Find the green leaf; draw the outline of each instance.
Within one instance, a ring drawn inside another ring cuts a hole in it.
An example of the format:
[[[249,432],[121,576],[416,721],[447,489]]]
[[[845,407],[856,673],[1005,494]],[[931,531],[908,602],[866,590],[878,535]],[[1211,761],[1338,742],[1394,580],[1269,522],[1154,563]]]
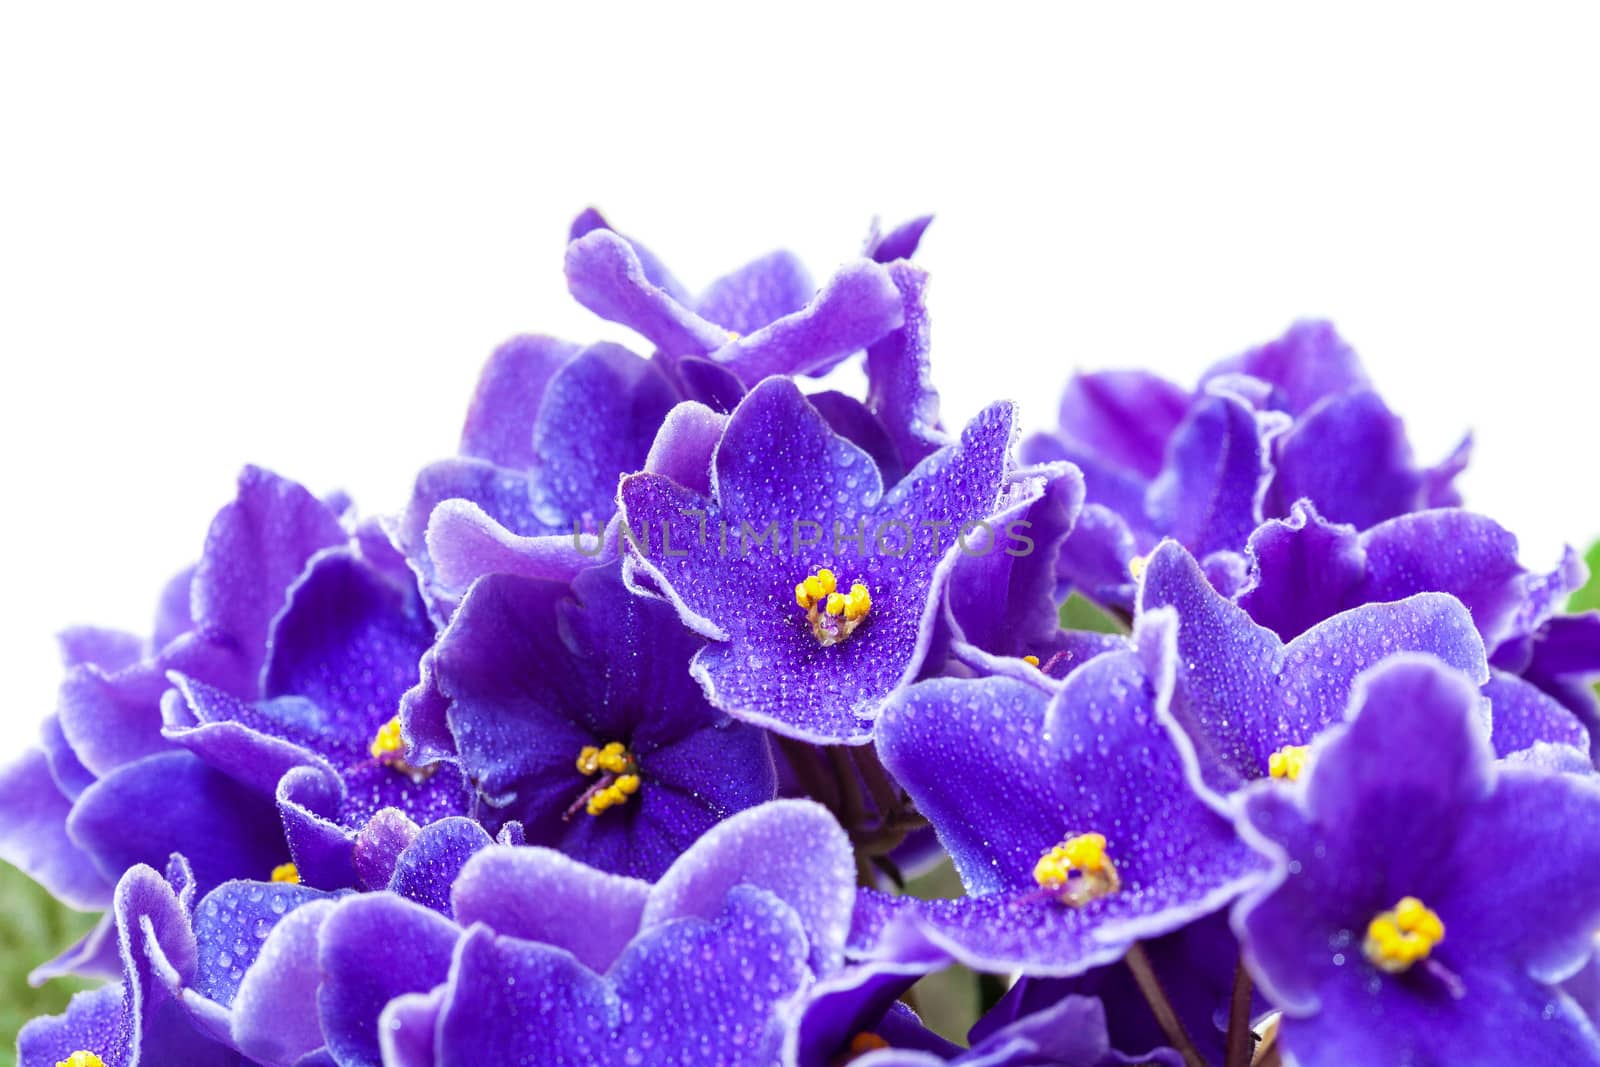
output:
[[[1589,572],[1589,578],[1584,586],[1572,594],[1567,603],[1567,611],[1577,613],[1600,608],[1600,541],[1598,541],[1586,552],[1585,559]]]
[[[1062,629],[1118,634],[1127,634],[1130,628],[1121,618],[1078,593],[1074,591],[1060,607],[1058,617]]]
[[[72,994],[97,984],[77,979],[57,979],[38,989],[29,987],[26,976],[34,967],[53,958],[88,932],[98,917],[70,910],[54,900],[47,891],[11,865],[0,863],[0,1067],[14,1067],[16,1032],[33,1016],[61,1014]]]

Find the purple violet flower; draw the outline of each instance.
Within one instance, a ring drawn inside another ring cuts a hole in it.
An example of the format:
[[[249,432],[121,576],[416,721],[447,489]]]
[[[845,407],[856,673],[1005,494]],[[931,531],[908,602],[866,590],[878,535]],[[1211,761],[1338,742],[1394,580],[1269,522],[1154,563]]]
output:
[[[1243,808],[1248,824],[1277,858],[1274,877],[1240,903],[1234,920],[1253,974],[1284,1015],[1280,1032],[1286,1048],[1303,1067],[1357,1063],[1600,1063],[1600,1044],[1591,1025],[1555,984],[1574,974],[1590,956],[1600,913],[1600,890],[1592,876],[1600,861],[1600,789],[1592,779],[1496,763],[1471,681],[1428,656],[1394,657],[1359,680],[1346,724],[1333,728],[1311,747],[1307,774],[1294,788],[1276,784],[1252,789]]]
[[[1455,597],[1439,592],[1418,593],[1390,603],[1367,603],[1327,618],[1286,644],[1273,631],[1252,621],[1246,611],[1210,586],[1195,560],[1176,543],[1166,541],[1153,552],[1141,579],[1140,612],[1174,610],[1180,622],[1177,635],[1179,688],[1171,711],[1201,756],[1202,781],[1223,794],[1254,778],[1296,776],[1305,747],[1326,727],[1341,720],[1356,675],[1385,657],[1400,652],[1424,652],[1439,657],[1483,687],[1485,722],[1492,702],[1496,744],[1504,756],[1542,743],[1559,744],[1586,755],[1588,739],[1579,722],[1560,704],[1514,676],[1490,672],[1472,614]]]
[[[174,851],[188,856],[203,889],[230,877],[263,875],[288,858],[269,788],[265,796],[182,748],[164,733],[162,708],[172,672],[180,672],[240,701],[263,697],[263,672],[291,590],[315,555],[341,545],[371,543],[371,528],[364,527],[352,538],[335,511],[298,485],[260,468],[248,467],[240,474],[237,496],[212,521],[199,563],[169,584],[150,640],[80,628],[62,636],[68,667],[58,711],[44,722],[41,744],[0,773],[0,853],[74,906],[99,909],[111,903],[111,889],[134,864],[164,865]],[[97,938],[105,950],[112,949],[108,916]]]
[[[1222,907],[1262,875],[1260,860],[1236,837],[1222,809],[1190,785],[1184,735],[1165,724],[1174,675],[1174,616],[1143,615],[1131,650],[1102,653],[1055,685],[1041,676],[1035,685],[1007,677],[931,680],[910,687],[888,706],[879,725],[878,743],[884,762],[940,834],[970,897],[910,905],[910,915],[931,941],[975,969],[1068,977],[1120,959],[1135,942],[1166,934]]]
[[[19,1067],[54,1067],[81,1052],[95,1055],[106,1067],[135,1067],[140,1064],[178,1064],[215,1067],[240,1063],[235,1053],[199,1028],[183,998],[183,987],[194,979],[200,965],[199,952],[190,917],[195,891],[192,875],[180,858],[173,858],[166,879],[144,864],[129,869],[119,880],[111,907],[122,980],[75,995],[64,1015],[35,1019],[23,1027],[17,1041]]]
[[[1593,736],[1600,727],[1595,697],[1584,682],[1600,668],[1600,616],[1563,617],[1558,614],[1569,595],[1583,584],[1587,569],[1569,547],[1553,572],[1533,573],[1519,563],[1516,537],[1492,520],[1458,508],[1436,509],[1398,516],[1361,531],[1322,519],[1308,501],[1300,501],[1286,519],[1267,521],[1250,537],[1251,579],[1235,599],[1255,620],[1289,641],[1317,622],[1360,604],[1397,600],[1423,591],[1447,592],[1463,602],[1482,638],[1500,690],[1514,687],[1509,677],[1518,675],[1566,704]],[[1505,737],[1495,743],[1505,753]]]
[[[719,411],[732,410],[752,382],[767,373],[818,374],[865,347],[870,391],[864,403],[835,391],[816,398],[832,424],[899,471],[943,443],[927,367],[926,317],[921,298],[926,275],[901,259],[887,265],[868,259],[845,268],[818,294],[800,262],[787,251],[770,254],[713,283],[697,302],[689,299],[649,250],[616,234],[592,209],[574,222],[566,262],[572,293],[598,314],[633,327],[659,347],[648,360],[608,342],[584,348],[538,335],[513,338],[498,349],[485,367],[463,431],[459,455],[424,469],[394,533],[443,617],[475,577],[494,572],[568,581],[583,566],[615,556],[616,479],[656,463],[669,466],[677,435],[662,423],[679,401],[696,401]],[[884,238],[883,250],[911,254],[926,219],[915,221]]]
[[[619,1065],[655,1062],[768,1065],[778,1053],[788,1003],[816,980],[839,972],[854,893],[854,868],[848,842],[826,811],[809,802],[777,801],[740,813],[710,829],[653,884],[601,872],[545,848],[484,847],[467,860],[448,892],[453,920],[389,892],[303,906],[276,924],[240,983],[230,1019],[240,1049],[268,1064],[290,1064],[320,1055],[344,1065],[468,1065],[514,1053],[534,1063]],[[272,1029],[299,1041],[270,1040]]]
[[[991,552],[1002,532],[985,525],[1006,501],[1013,422],[1009,405],[996,405],[973,420],[959,441],[931,455],[895,485],[887,485],[872,457],[836,433],[790,381],[774,377],[758,385],[732,414],[714,456],[709,495],[648,473],[625,477],[620,492],[625,524],[637,539],[628,563],[638,582],[664,592],[690,626],[712,640],[694,659],[691,670],[713,703],[734,715],[802,740],[860,743],[870,738],[871,721],[886,698],[914,677],[928,649],[939,593],[962,540],[981,530]]]
[[[1193,394],[1143,370],[1076,375],[1066,388],[1056,433],[1032,437],[1023,448],[1027,461],[1069,460],[1084,470],[1088,499],[1083,518],[1062,554],[1060,577],[1102,604],[1127,610],[1136,592],[1129,564],[1166,536],[1176,539],[1204,562],[1215,578],[1243,576],[1238,558],[1251,531],[1265,518],[1287,515],[1294,502],[1306,497],[1328,518],[1363,528],[1410,511],[1460,503],[1450,483],[1466,464],[1468,441],[1439,468],[1417,469],[1401,423],[1373,389],[1354,352],[1325,322],[1297,322],[1281,338],[1214,365]]]
[[[670,605],[630,594],[621,581],[619,563],[585,571],[567,585],[508,576],[488,576],[474,585],[433,652],[431,672],[439,700],[421,718],[413,711],[410,726],[425,735],[449,734],[457,748],[454,758],[486,803],[480,814],[491,831],[515,820],[526,843],[551,846],[606,871],[648,878],[659,876],[676,856],[719,819],[774,797],[777,782],[767,738],[758,728],[732,720],[707,703],[688,666],[703,641],[683,627]]]

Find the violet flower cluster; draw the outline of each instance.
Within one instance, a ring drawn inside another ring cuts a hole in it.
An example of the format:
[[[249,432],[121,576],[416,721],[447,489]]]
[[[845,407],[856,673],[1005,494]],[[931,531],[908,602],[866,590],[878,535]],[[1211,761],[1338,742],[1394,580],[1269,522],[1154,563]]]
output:
[[[1599,1064],[1600,790],[1594,760],[1600,615],[1563,612],[1586,569],[1570,551],[1553,571],[1528,570],[1506,528],[1463,507],[1453,485],[1468,449],[1423,466],[1346,342],[1315,321],[1214,366],[1192,390],[1140,371],[1073,375],[1054,431],[1023,439],[1009,402],[947,428],[931,380],[925,272],[912,261],[928,219],[881,234],[819,286],[792,254],[766,255],[692,294],[651,253],[590,210],[574,222],[565,265],[574,298],[643,338],[642,350],[521,335],[492,354],[469,408],[458,454],[422,470],[403,512],[375,518],[253,466],[211,524],[196,562],[169,584],[148,636],[81,627],[61,636],[67,676],[37,744],[0,773],[0,853],[77,910],[104,912],[93,932],[33,973],[105,979],[17,1038],[23,1067],[637,1065],[1104,1067],[1108,1065]],[[927,976],[979,972],[983,1011],[961,1045],[925,999]],[[1069,596],[1099,606],[1107,625],[1091,632],[1061,625]],[[859,395],[818,379],[852,359],[865,369]],[[919,890],[943,864],[959,875],[959,896]]]

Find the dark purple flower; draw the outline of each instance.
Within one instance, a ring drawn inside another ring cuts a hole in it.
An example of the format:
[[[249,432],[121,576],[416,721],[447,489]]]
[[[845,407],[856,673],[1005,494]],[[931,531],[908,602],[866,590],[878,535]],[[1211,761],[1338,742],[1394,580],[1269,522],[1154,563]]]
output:
[[[974,968],[1066,977],[1120,959],[1133,943],[1170,932],[1220,908],[1260,876],[1261,862],[1237,837],[1221,811],[1191,787],[1183,736],[1165,723],[1172,692],[1174,617],[1142,616],[1131,650],[1106,652],[1073,671],[1059,686],[1040,675],[1034,684],[1007,677],[932,680],[914,685],[889,705],[879,725],[878,744],[885,764],[905,787],[952,855],[970,897],[915,905],[911,913],[929,938]]]
[[[414,583],[399,584],[358,555],[343,549],[321,553],[289,594],[263,675],[261,700],[247,703],[194,679],[175,674],[180,692],[166,702],[167,736],[234,778],[277,800],[292,857],[304,882],[328,888],[358,884],[352,852],[359,832],[380,809],[399,809],[420,824],[468,811],[471,794],[458,768],[445,763],[409,763],[398,717],[402,695],[417,682],[420,660],[435,634]]]
[[[426,734],[450,733],[457,762],[486,804],[481,814],[491,828],[515,820],[526,843],[552,846],[607,871],[654,878],[711,825],[724,817],[773,797],[777,782],[765,733],[728,717],[707,703],[688,668],[702,641],[684,628],[668,604],[630,594],[621,581],[619,563],[585,571],[569,586],[509,576],[488,576],[474,586],[432,654],[432,683],[440,700],[415,727]]]
[[[1593,734],[1597,726],[1594,697],[1583,682],[1600,669],[1600,615],[1574,618],[1559,616],[1567,597],[1584,582],[1586,568],[1569,548],[1556,568],[1545,575],[1527,570],[1519,561],[1516,537],[1488,518],[1455,508],[1429,510],[1400,516],[1358,532],[1352,526],[1324,521],[1307,501],[1296,504],[1287,519],[1265,522],[1250,538],[1251,580],[1236,598],[1254,619],[1288,641],[1326,617],[1362,604],[1396,600],[1424,591],[1446,592],[1461,600],[1471,613],[1497,675],[1518,675],[1566,703]],[[1496,737],[1497,748],[1507,752],[1505,737]],[[1504,677],[1496,684],[1508,688],[1515,684]],[[1576,694],[1567,685],[1578,681]]]
[[[177,746],[163,732],[162,704],[173,672],[181,672],[242,700],[261,697],[262,675],[289,593],[314,555],[352,541],[334,510],[294,483],[253,466],[240,473],[237,497],[216,515],[207,534],[201,560],[168,586],[150,641],[93,630],[69,631],[62,640],[68,667],[58,711],[43,724],[42,745],[0,773],[0,855],[16,863],[64,899],[85,909],[108,906],[112,886],[135,863],[163,865],[174,851],[189,857],[203,888],[239,875],[263,875],[288,857],[270,795],[263,796]]]
[[[1234,920],[1255,977],[1284,1015],[1280,1033],[1288,1051],[1304,1066],[1359,1063],[1600,1063],[1600,1044],[1588,1022],[1555,984],[1574,974],[1590,956],[1600,913],[1600,891],[1592,875],[1600,863],[1600,789],[1592,779],[1496,763],[1471,681],[1429,656],[1391,659],[1362,678],[1352,699],[1348,724],[1335,727],[1312,747],[1307,775],[1293,788],[1275,784],[1250,791],[1243,809],[1248,823],[1277,857],[1275,877],[1241,902]]]
[[[870,736],[871,720],[884,700],[914,676],[926,653],[939,594],[962,539],[981,532],[991,552],[1005,532],[983,526],[1007,501],[1012,414],[1003,404],[978,415],[955,443],[926,458],[900,482],[887,486],[873,458],[834,432],[792,383],[771,378],[752,391],[733,414],[716,451],[709,496],[650,473],[625,478],[620,492],[627,526],[642,538],[628,561],[638,578],[668,595],[687,623],[713,641],[696,655],[691,669],[713,703],[735,715],[804,740],[861,742]]]
[[[1243,577],[1237,556],[1252,530],[1265,518],[1285,515],[1298,499],[1309,498],[1324,516],[1362,528],[1414,510],[1460,503],[1449,483],[1466,463],[1466,443],[1440,468],[1417,469],[1401,423],[1372,388],[1355,354],[1326,322],[1300,322],[1274,341],[1212,366],[1192,393],[1144,371],[1118,371],[1075,375],[1062,398],[1058,431],[1028,440],[1023,453],[1030,462],[1067,459],[1084,470],[1088,496],[1084,517],[1062,551],[1060,577],[1102,603],[1127,610],[1136,592],[1129,564],[1166,536],[1177,540],[1205,563],[1214,576]]]
[[[1205,783],[1222,793],[1264,776],[1294,777],[1304,748],[1327,726],[1342,720],[1355,676],[1389,655],[1406,651],[1433,653],[1483,686],[1485,722],[1492,702],[1497,742],[1505,755],[1545,741],[1587,750],[1587,738],[1579,723],[1558,703],[1517,678],[1490,672],[1473,618],[1459,600],[1445,593],[1423,592],[1392,602],[1364,604],[1322,621],[1287,643],[1209,585],[1195,560],[1174,542],[1165,542],[1151,556],[1141,582],[1140,611],[1174,609],[1178,617],[1178,696],[1173,705],[1174,716],[1201,755]]]

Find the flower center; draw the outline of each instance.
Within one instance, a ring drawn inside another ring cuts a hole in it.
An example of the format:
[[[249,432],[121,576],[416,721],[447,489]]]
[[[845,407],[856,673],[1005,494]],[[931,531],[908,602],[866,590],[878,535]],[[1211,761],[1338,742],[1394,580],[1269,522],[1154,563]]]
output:
[[[1038,885],[1061,903],[1074,907],[1079,907],[1117,892],[1120,888],[1120,877],[1106,850],[1106,837],[1092,832],[1070,837],[1044,854],[1036,863],[1033,874]]]
[[[1268,763],[1268,773],[1273,778],[1297,781],[1306,768],[1309,754],[1309,745],[1288,745],[1271,754]]]
[[[853,583],[848,593],[839,593],[836,575],[827,568],[821,568],[795,586],[796,603],[806,611],[807,620],[816,639],[825,647],[839,643],[851,635],[868,615],[872,602],[867,586],[859,581]]]
[[[893,1047],[882,1036],[870,1031],[861,1031],[854,1035],[846,1046],[829,1061],[829,1067],[845,1067],[860,1057],[872,1052]]]
[[[565,818],[570,818],[580,807],[591,816],[598,816],[610,808],[622,805],[641,788],[641,783],[635,759],[621,742],[611,742],[602,747],[583,746],[575,763],[579,772],[596,780],[578,799],[567,812]]]
[[[1445,938],[1445,928],[1439,916],[1415,897],[1408,896],[1401,899],[1393,909],[1379,913],[1368,925],[1363,947],[1366,958],[1380,969],[1390,973],[1403,973],[1416,963],[1428,958],[1434,948]]]
[[[105,1067],[104,1061],[97,1055],[88,1051],[81,1050],[73,1052],[66,1060],[57,1061],[56,1067]]]
[[[290,862],[275,867],[271,873],[270,880],[275,883],[300,884],[300,877],[296,864]]]
[[[405,744],[399,716],[397,715],[379,728],[369,746],[369,752],[376,761],[400,773],[405,774],[417,783],[424,781],[434,773],[435,767],[414,767],[404,760]]]

